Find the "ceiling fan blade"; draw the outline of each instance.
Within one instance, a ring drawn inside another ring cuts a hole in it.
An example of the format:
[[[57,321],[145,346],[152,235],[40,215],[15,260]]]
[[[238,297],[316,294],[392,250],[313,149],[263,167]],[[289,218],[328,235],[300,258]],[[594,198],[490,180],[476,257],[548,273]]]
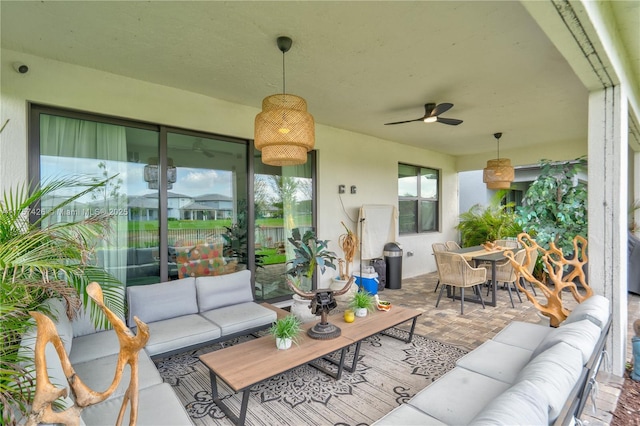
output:
[[[420,118],[411,120],[395,122],[387,123],[383,124],[385,125],[393,125],[406,123],[419,121],[423,121],[424,118],[422,117]]]
[[[430,115],[433,116],[437,116],[447,111],[453,107],[453,104],[449,103],[441,103],[436,106],[433,110]]]
[[[464,121],[463,120],[448,118],[437,117],[437,122],[449,125],[458,125],[462,123]]]

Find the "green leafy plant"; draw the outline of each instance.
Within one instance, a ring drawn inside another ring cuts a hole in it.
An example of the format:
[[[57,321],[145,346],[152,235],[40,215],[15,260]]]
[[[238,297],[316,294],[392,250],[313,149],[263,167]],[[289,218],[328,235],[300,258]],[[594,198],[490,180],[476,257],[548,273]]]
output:
[[[301,325],[301,321],[291,313],[283,318],[276,320],[270,328],[269,330],[270,334],[277,338],[286,339],[290,339],[297,344],[299,339],[299,336],[302,330]]]
[[[46,312],[41,303],[49,297],[65,298],[68,308],[67,315],[72,318],[81,301],[86,306],[89,300],[86,289],[89,283],[96,281],[102,285],[107,304],[116,314],[124,315],[124,300],[122,296],[122,284],[104,270],[90,264],[91,254],[96,243],[108,235],[110,218],[106,215],[91,216],[76,222],[56,222],[52,220],[72,202],[106,184],[108,179],[98,182],[80,178],[68,178],[52,181],[34,189],[22,185],[3,193],[0,206],[0,407],[3,424],[15,424],[17,418],[28,414],[28,407],[32,402],[35,380],[32,358],[20,356],[19,351],[22,336],[32,324],[29,311]],[[76,193],[48,211],[40,209],[37,202],[58,191]],[[97,327],[109,324],[101,311],[92,303],[91,315]]]
[[[507,237],[515,237],[522,232],[522,228],[516,219],[516,215],[513,211],[514,207],[514,203],[509,203],[505,205],[499,204],[505,195],[505,191],[498,191],[491,201],[490,205],[486,207],[477,204],[473,206],[466,212],[459,215],[459,222],[456,228],[460,231],[462,245],[466,247],[478,245],[498,239],[503,239]]]
[[[369,292],[363,291],[359,291],[355,293],[349,304],[350,309],[367,309],[367,311],[372,312],[375,306],[375,300],[373,296]]]
[[[311,278],[318,266],[323,275],[327,266],[335,270],[336,266],[334,262],[337,257],[335,252],[328,250],[328,240],[318,240],[313,230],[307,230],[302,236],[298,227],[292,230],[292,237],[287,239],[294,247],[295,258],[287,263],[291,266],[285,273],[293,278],[307,277]]]
[[[557,247],[563,250],[564,256],[571,256],[573,252],[572,240],[577,234],[587,238],[588,225],[587,208],[587,185],[578,179],[578,173],[586,167],[586,160],[582,157],[575,160],[561,163],[553,163],[548,160],[540,161],[541,171],[538,177],[531,185],[523,197],[522,205],[517,208],[517,222],[521,225],[523,230],[533,237],[541,247],[549,248],[549,243],[554,242]]]

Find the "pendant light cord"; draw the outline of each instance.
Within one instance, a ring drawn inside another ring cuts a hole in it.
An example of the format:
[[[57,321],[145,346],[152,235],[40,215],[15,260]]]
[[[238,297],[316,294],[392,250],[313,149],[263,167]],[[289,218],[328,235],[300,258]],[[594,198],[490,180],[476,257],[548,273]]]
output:
[[[283,64],[282,63],[283,73],[283,95],[286,95],[286,84],[285,73],[286,75],[285,68],[285,53],[287,53],[283,51],[282,53],[283,55],[283,60],[282,58]]]

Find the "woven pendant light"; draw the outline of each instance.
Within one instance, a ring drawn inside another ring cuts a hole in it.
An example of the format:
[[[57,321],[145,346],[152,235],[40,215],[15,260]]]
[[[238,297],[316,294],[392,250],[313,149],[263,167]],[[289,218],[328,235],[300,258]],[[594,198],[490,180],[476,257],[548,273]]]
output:
[[[315,140],[314,121],[312,115],[307,112],[307,105],[305,100],[299,96],[285,93],[285,64],[284,57],[286,52],[291,48],[292,40],[288,37],[278,37],[277,42],[278,48],[283,54],[283,93],[267,96],[262,103],[262,112],[255,117],[254,138],[255,148],[262,152],[262,162],[269,165],[280,166],[296,165],[306,163],[307,157],[307,152],[314,148]]]
[[[497,141],[497,159],[488,160],[486,168],[483,171],[483,181],[486,185],[488,189],[509,189],[514,178],[514,169],[511,165],[510,159],[503,158],[501,159],[499,155],[499,140],[503,133],[495,133],[494,136]]]

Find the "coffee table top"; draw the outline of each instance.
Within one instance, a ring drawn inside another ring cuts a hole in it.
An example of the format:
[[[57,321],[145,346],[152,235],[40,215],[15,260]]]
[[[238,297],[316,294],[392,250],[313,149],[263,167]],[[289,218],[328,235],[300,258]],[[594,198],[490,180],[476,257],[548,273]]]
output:
[[[277,350],[273,336],[269,335],[203,355],[199,357],[203,363],[234,390],[238,392],[276,375],[305,364],[355,343],[365,338],[406,321],[421,315],[419,311],[407,308],[394,306],[390,311],[375,311],[363,318],[358,318],[352,323],[346,323],[341,315],[329,315],[329,322],[341,328],[342,333],[339,337],[325,340],[313,339],[306,334],[307,330],[319,321],[308,322],[302,326],[305,333],[301,333],[298,346],[294,344],[289,350]]]
[[[293,344],[289,350],[277,350],[273,336],[269,335],[200,356],[200,360],[235,391],[237,392],[276,375],[282,373],[352,344],[352,340],[342,336],[333,339],[325,340],[312,339],[307,335],[306,330],[315,325],[315,321],[303,325],[304,332],[300,334],[298,345]]]

